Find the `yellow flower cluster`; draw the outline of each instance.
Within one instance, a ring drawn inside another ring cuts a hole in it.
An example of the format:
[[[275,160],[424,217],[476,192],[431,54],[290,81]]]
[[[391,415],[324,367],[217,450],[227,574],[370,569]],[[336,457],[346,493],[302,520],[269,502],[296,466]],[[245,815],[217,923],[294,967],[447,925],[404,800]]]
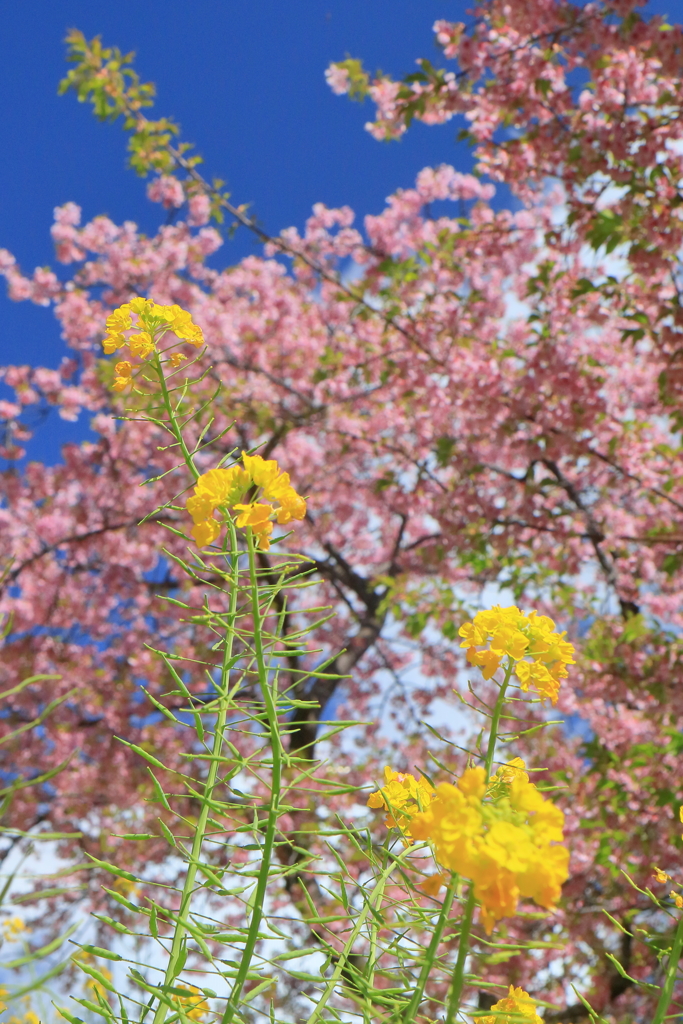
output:
[[[107,335],[103,341],[104,352],[110,354],[126,346],[134,358],[147,359],[156,349],[156,340],[170,330],[180,339],[200,348],[204,342],[201,328],[192,322],[191,314],[177,305],[163,306],[142,297],[135,297],[112,312],[106,319]],[[116,363],[113,389],[120,392],[132,385],[133,365],[127,360]],[[175,353],[170,356],[171,365],[175,367],[186,357],[179,353]],[[132,329],[138,333],[127,334]]]
[[[259,455],[252,456],[242,453],[243,468],[238,465],[210,470],[198,478],[193,494],[187,499],[186,506],[194,522],[191,534],[199,546],[205,546],[213,542],[220,534],[221,526],[214,516],[215,509],[230,507],[239,513],[236,523],[238,528],[250,527],[261,551],[269,551],[274,516],[279,524],[285,524],[294,519],[302,520],[306,513],[306,501],[291,487],[289,474],[281,471],[276,460],[265,460]],[[245,504],[239,500],[252,488],[260,489],[260,500]]]
[[[20,917],[16,916],[2,922],[2,928],[4,939],[9,942],[14,942],[23,933],[29,931],[23,920]]]
[[[479,1024],[542,1024],[542,1020],[536,1013],[536,1003],[522,988],[510,986],[508,996],[500,1000],[491,1007],[494,1014],[477,1018]]]
[[[534,611],[524,614],[515,606],[504,608],[497,606],[490,610],[478,612],[473,621],[460,627],[459,635],[464,639],[460,646],[466,649],[469,663],[480,668],[485,679],[490,679],[498,669],[503,658],[510,657],[515,663],[514,671],[524,692],[532,687],[542,699],[549,698],[553,704],[557,701],[561,680],[568,675],[566,666],[574,663],[575,648],[564,638],[566,634],[556,632],[553,620]]]
[[[410,837],[409,824],[413,815],[428,807],[435,795],[434,787],[423,777],[416,779],[412,774],[396,772],[388,766],[384,768],[385,786],[371,794],[366,805],[374,809],[383,808],[389,812],[385,820],[386,827],[399,827]]]
[[[441,783],[434,789],[426,782],[385,769],[386,786],[371,795],[368,804],[372,807],[385,807],[391,812],[386,824],[399,826],[412,839],[431,841],[439,865],[472,880],[476,897],[481,906],[483,924],[489,933],[496,921],[515,912],[520,898],[532,899],[541,906],[552,909],[560,895],[562,884],[568,876],[569,853],[563,845],[563,812],[543,797],[524,770],[524,761],[517,759],[499,769],[487,784],[484,768],[468,768],[456,784]]]

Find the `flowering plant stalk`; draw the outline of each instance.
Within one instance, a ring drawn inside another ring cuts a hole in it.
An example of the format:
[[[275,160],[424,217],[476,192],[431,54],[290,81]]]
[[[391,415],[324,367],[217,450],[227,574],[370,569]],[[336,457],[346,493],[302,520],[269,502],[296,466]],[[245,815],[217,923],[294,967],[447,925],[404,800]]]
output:
[[[148,766],[151,799],[159,808],[157,836],[132,832],[109,837],[120,845],[164,838],[175,873],[126,871],[114,856],[90,857],[93,876],[114,879],[102,888],[115,914],[93,913],[92,925],[99,944],[81,941],[71,964],[88,979],[88,994],[54,1002],[62,1019],[80,1024],[82,1012],[105,1022],[164,1024],[209,1022],[361,1020],[368,1024],[483,1016],[484,1024],[540,1024],[536,998],[486,970],[523,950],[564,948],[553,918],[569,873],[563,813],[533,781],[522,758],[509,755],[529,723],[529,701],[556,703],[575,650],[549,617],[511,607],[481,612],[458,630],[470,665],[482,671],[483,686],[471,691],[475,707],[488,721],[478,740],[462,753],[452,744],[431,757],[442,779],[385,768],[383,784],[367,798],[368,808],[386,811],[383,837],[344,800],[359,788],[338,782],[331,766],[287,749],[291,713],[311,705],[305,694],[312,678],[324,678],[329,662],[317,663],[310,636],[327,618],[326,610],[302,602],[294,614],[289,605],[310,586],[307,559],[272,547],[275,529],[305,518],[306,502],[277,462],[246,451],[205,468],[207,425],[197,434],[192,380],[178,375],[188,363],[184,346],[202,347],[202,331],[184,310],[136,296],[108,317],[105,353],[127,349],[131,359],[117,360],[112,386],[167,438],[178,455],[179,495],[150,513],[190,546],[187,557],[166,550],[165,556],[192,584],[193,601],[165,595],[179,610],[181,627],[210,634],[203,691],[188,686],[181,643],[173,650],[148,649],[166,666],[169,689],[160,694],[142,687],[156,717],[154,731],[169,729],[182,738],[181,769],[157,756],[155,743],[135,744],[121,738]],[[670,948],[644,929],[640,940],[661,951],[662,978],[646,987],[660,989],[655,1024],[662,1024],[672,1005],[683,938],[680,918]],[[508,924],[523,913],[544,922],[528,942],[509,937]],[[309,660],[283,683],[283,666],[296,655]],[[656,913],[671,913],[670,905],[647,891]],[[281,912],[285,890],[299,915]],[[321,740],[355,723],[335,722]],[[599,1019],[583,994],[578,995],[591,1019]],[[683,897],[672,891],[673,906],[683,909]]]

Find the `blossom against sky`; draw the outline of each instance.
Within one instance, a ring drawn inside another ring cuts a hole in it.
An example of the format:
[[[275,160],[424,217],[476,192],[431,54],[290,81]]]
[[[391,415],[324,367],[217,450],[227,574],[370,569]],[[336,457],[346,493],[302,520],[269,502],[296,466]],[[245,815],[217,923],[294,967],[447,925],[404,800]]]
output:
[[[83,207],[83,220],[104,212],[118,223],[130,218],[150,233],[157,228],[160,209],[147,201],[144,184],[126,166],[125,139],[120,129],[95,122],[89,109],[75,102],[74,96],[57,97],[57,84],[66,72],[64,37],[68,28],[79,27],[89,39],[100,33],[105,44],[137,52],[136,66],[143,80],[157,83],[157,111],[174,117],[205,159],[204,173],[224,178],[237,203],[247,202],[266,228],[275,233],[292,224],[300,228],[317,200],[333,207],[347,203],[360,215],[381,210],[386,196],[401,185],[410,186],[421,167],[446,161],[470,162],[467,147],[453,143],[457,129],[453,124],[438,132],[421,129],[399,146],[379,146],[363,128],[372,110],[333,95],[323,76],[328,63],[350,52],[361,54],[371,68],[381,67],[399,74],[413,70],[416,53],[439,59],[431,27],[436,17],[465,17],[465,0],[441,0],[418,6],[404,0],[321,0],[311,4],[287,5],[271,0],[255,5],[244,0],[188,4],[181,0],[148,3],[59,0],[49,5],[29,0],[25,4],[4,6],[0,16],[3,38],[11,40],[0,73],[5,100],[0,118],[4,145],[0,171],[4,201],[0,208],[0,246],[8,248],[29,272],[37,265],[55,262],[49,234],[53,208],[71,200]],[[52,366],[61,350],[51,314],[41,315],[27,306],[3,308],[2,362],[22,358]],[[253,238],[241,232],[220,254],[219,263],[233,263],[258,249]]]
[[[463,172],[471,169],[470,151],[464,143],[456,143],[457,121],[431,129],[417,123],[400,144],[379,144],[362,127],[372,115],[372,104],[358,105],[333,94],[323,76],[330,61],[358,55],[372,72],[379,68],[397,77],[414,69],[417,54],[441,63],[431,26],[439,18],[468,20],[469,0],[431,0],[419,5],[406,0],[317,0],[309,4],[206,0],[155,0],[142,5],[131,0],[110,3],[88,0],[26,0],[0,9],[0,28],[7,41],[0,76],[4,100],[0,116],[3,145],[0,160],[0,247],[10,250],[29,274],[37,266],[50,265],[59,273],[49,233],[55,207],[71,201],[82,207],[84,222],[103,212],[118,224],[131,219],[151,235],[158,227],[160,208],[147,200],[144,183],[126,167],[125,139],[119,127],[100,124],[72,95],[57,97],[57,84],[66,71],[64,37],[69,28],[78,27],[90,38],[101,33],[104,43],[137,52],[136,66],[143,80],[157,83],[157,112],[174,117],[205,159],[204,174],[224,178],[236,203],[246,202],[267,230],[276,233],[292,224],[301,229],[315,202],[353,208],[359,228],[365,214],[380,212],[386,197],[400,187],[411,187],[421,168],[450,162]],[[11,302],[1,293],[0,363],[29,363],[55,368],[66,351],[51,310]],[[87,423],[64,424],[53,411],[32,444],[30,456],[58,462],[61,442],[83,438]],[[242,230],[214,256],[215,265],[226,266],[261,248],[252,236]],[[670,10],[676,0],[656,0],[647,10]],[[493,204],[507,201],[502,192]]]

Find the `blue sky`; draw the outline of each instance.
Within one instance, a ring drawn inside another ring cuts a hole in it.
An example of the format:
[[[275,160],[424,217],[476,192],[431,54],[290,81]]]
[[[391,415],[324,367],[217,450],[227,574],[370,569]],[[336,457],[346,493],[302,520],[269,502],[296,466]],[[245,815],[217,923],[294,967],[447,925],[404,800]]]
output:
[[[302,226],[314,202],[351,206],[359,216],[381,210],[385,197],[399,186],[410,186],[421,167],[448,162],[465,171],[471,168],[469,148],[455,142],[457,122],[431,129],[417,124],[399,144],[379,144],[362,129],[373,108],[334,96],[323,81],[328,61],[359,55],[370,70],[380,69],[398,76],[414,69],[417,56],[439,60],[431,29],[435,19],[468,20],[469,0],[209,0],[50,0],[24,0],[0,5],[0,30],[5,41],[0,73],[3,103],[0,109],[0,246],[11,250],[26,272],[50,263],[57,272],[49,232],[54,207],[70,200],[82,206],[85,220],[104,212],[117,222],[132,218],[149,234],[157,229],[161,209],[146,200],[144,182],[126,167],[125,137],[119,126],[100,124],[74,96],[56,97],[57,82],[65,73],[63,38],[68,28],[79,27],[89,38],[100,33],[104,43],[137,52],[136,67],[142,78],[157,83],[156,112],[174,117],[203,156],[205,174],[225,179],[236,203],[248,202],[266,229],[274,233],[290,225]],[[0,285],[0,362],[58,365],[65,350],[52,312],[26,303],[10,303]],[[31,457],[57,461],[61,442],[83,438],[88,424],[65,425],[54,413],[40,427],[30,449]],[[223,266],[259,249],[247,232],[241,232],[217,254]],[[656,9],[675,12],[680,0],[656,0]]]

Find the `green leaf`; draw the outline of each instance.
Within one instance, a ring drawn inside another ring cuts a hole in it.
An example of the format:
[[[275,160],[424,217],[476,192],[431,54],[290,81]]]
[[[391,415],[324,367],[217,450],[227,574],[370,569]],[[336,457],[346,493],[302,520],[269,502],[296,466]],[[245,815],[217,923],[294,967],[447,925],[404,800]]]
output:
[[[589,279],[585,277],[581,277],[577,282],[571,293],[571,297],[574,298],[592,291],[598,290],[597,286]]]
[[[439,466],[444,467],[450,464],[456,448],[456,442],[454,438],[445,435],[438,438],[434,449],[436,458]]]

